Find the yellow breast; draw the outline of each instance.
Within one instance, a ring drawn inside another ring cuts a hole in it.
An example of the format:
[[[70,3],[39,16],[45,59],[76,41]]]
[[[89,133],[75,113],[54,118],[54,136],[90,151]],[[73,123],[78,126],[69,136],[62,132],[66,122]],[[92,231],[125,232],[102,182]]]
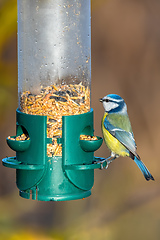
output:
[[[108,132],[104,126],[103,121],[104,123],[104,119],[107,115],[107,113],[105,113],[103,118],[102,121],[102,131],[104,139],[105,142],[109,149],[114,153],[121,156],[129,156],[129,153],[127,152],[125,147],[114,137]]]

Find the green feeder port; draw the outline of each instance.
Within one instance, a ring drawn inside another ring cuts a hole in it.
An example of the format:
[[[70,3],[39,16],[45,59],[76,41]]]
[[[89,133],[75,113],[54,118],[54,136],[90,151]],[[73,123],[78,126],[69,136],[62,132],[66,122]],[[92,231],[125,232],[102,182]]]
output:
[[[60,201],[78,199],[84,198],[89,196],[94,183],[94,169],[106,168],[107,162],[100,162],[101,158],[94,157],[94,153],[101,145],[103,140],[100,136],[93,140],[94,133],[93,126],[93,111],[90,106],[91,82],[91,31],[90,0],[52,0],[48,1],[40,0],[36,1],[28,0],[18,0],[18,95],[19,103],[16,115],[17,120],[16,125],[16,136],[7,137],[7,143],[11,149],[16,152],[16,157],[8,157],[2,160],[3,165],[10,168],[16,169],[16,183],[21,197],[28,199],[32,198],[43,201]],[[80,137],[86,135],[91,136],[91,139],[84,139]]]

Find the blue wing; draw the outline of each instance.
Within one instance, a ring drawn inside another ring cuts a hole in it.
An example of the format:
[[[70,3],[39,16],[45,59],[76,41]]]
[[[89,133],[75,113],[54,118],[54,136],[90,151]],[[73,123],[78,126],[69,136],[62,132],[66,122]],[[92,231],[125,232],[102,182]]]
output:
[[[106,116],[104,120],[104,125],[107,131],[114,137],[123,145],[135,156],[139,159],[139,157],[137,153],[136,152],[136,146],[135,141],[133,135],[133,133],[129,132],[126,131],[118,127],[113,126],[109,121]]]

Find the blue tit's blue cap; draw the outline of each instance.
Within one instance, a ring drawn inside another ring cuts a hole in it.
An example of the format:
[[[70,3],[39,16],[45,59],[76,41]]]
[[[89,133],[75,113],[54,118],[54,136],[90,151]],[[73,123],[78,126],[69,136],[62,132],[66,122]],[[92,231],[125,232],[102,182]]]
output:
[[[115,94],[111,94],[107,95],[107,97],[117,100],[122,100],[122,99],[119,95]]]

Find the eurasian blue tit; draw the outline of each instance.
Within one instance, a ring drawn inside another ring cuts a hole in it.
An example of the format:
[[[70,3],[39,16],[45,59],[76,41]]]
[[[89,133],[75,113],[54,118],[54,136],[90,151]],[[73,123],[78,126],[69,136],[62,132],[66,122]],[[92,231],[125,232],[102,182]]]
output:
[[[154,178],[153,177],[144,164],[141,160],[139,156],[136,151],[137,147],[136,146],[134,137],[127,111],[127,107],[125,101],[118,95],[114,94],[110,94],[100,99],[101,103],[102,101],[105,112],[102,121],[102,131],[105,143],[111,151],[111,156],[103,161],[107,161],[107,164],[111,162],[116,158],[120,156],[127,156],[134,160],[134,161],[137,165],[143,174],[146,180],[154,180]],[[107,160],[112,159],[109,161]]]

